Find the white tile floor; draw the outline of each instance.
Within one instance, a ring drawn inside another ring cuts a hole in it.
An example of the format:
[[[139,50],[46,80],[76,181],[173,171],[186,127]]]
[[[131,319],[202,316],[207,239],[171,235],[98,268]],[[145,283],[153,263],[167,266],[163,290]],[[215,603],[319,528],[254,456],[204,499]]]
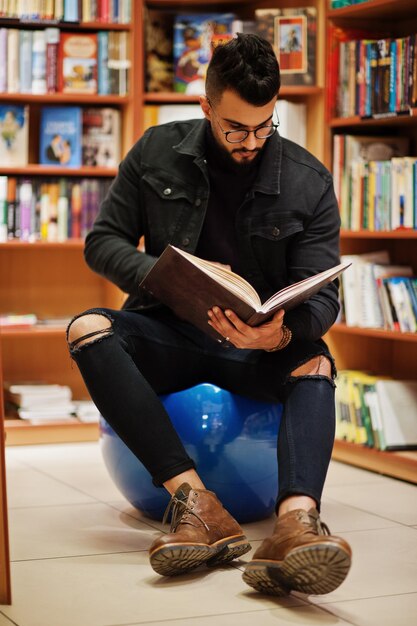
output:
[[[350,542],[354,554],[352,570],[344,584],[331,594],[312,597],[295,594],[285,599],[263,596],[252,591],[241,580],[243,561],[212,570],[205,568],[174,579],[163,578],[155,574],[148,564],[147,549],[162,526],[142,516],[126,502],[111,482],[102,461],[98,444],[80,444],[8,448],[6,454],[7,465],[13,605],[0,605],[0,626],[129,626],[151,624],[155,626],[269,626],[300,625],[411,626],[417,624],[417,487],[334,462],[330,469],[323,501],[322,516],[334,534],[340,534]],[[254,550],[274,524],[272,519],[244,526]]]

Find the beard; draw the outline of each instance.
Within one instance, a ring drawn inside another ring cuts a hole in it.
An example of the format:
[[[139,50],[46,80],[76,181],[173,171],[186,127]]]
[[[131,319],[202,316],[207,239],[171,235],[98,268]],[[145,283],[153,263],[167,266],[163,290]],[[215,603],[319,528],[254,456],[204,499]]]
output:
[[[265,141],[264,145],[260,148],[256,148],[253,150],[248,150],[239,146],[239,143],[230,153],[226,148],[217,138],[210,128],[211,132],[211,137],[215,145],[219,164],[223,166],[230,171],[240,176],[245,176],[256,168],[258,167],[260,160],[267,142]],[[257,154],[246,163],[246,160],[238,161],[232,155],[240,153],[255,153]]]

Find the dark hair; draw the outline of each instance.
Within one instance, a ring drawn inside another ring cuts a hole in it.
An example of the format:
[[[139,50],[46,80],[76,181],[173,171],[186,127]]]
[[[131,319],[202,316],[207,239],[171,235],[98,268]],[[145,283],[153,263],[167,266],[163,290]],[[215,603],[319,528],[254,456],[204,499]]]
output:
[[[256,106],[263,106],[272,100],[278,93],[280,86],[280,74],[279,65],[273,49],[269,42],[256,35],[239,33],[231,40],[223,45],[219,45],[215,48],[207,71],[206,82],[206,95],[213,102],[217,102],[221,99],[223,92],[227,89],[234,91],[244,100]]]

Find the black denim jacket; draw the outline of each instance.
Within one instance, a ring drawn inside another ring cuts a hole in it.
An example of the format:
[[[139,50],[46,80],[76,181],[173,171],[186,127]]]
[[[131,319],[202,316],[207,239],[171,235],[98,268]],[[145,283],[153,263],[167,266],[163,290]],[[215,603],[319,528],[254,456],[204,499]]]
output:
[[[171,123],[149,129],[130,151],[120,165],[119,172],[101,208],[93,229],[86,238],[85,258],[91,268],[111,281],[129,295],[124,308],[134,309],[156,305],[137,286],[168,243],[193,253],[196,248],[205,215],[209,193],[209,184],[205,152],[206,119]],[[303,148],[275,134],[267,142],[258,178],[239,211],[236,220],[237,237],[243,275],[255,288],[263,301],[283,287],[337,264],[339,260],[339,237],[340,219],[331,176],[321,163]],[[316,340],[322,336],[335,321],[339,309],[337,281],[323,289],[306,303],[286,315],[285,322],[293,331],[294,338]],[[136,250],[141,236],[145,239],[146,253]]]

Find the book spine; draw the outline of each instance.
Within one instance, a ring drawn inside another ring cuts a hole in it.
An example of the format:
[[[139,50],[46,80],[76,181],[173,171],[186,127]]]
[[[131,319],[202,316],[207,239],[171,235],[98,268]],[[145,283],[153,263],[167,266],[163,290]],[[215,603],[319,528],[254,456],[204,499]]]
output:
[[[75,182],[72,187],[71,200],[71,238],[81,238],[81,213],[82,209],[81,196],[81,186],[79,182]]]
[[[0,243],[3,243],[7,242],[8,236],[8,204],[7,200],[8,180],[8,176],[0,176]]]
[[[9,240],[15,238],[16,228],[16,213],[17,191],[17,182],[16,178],[12,177],[8,177],[7,182],[7,237]]]
[[[54,16],[53,14],[54,19],[58,21],[62,21],[64,18],[64,0],[54,0]]]
[[[27,241],[30,239],[31,231],[31,223],[32,201],[32,182],[26,180],[21,183],[19,190],[20,210],[20,239]]]
[[[4,93],[7,92],[7,32],[7,28],[0,28],[0,93]]]
[[[64,21],[69,22],[80,22],[80,10],[79,3],[75,0],[64,0]]]
[[[32,31],[26,30],[21,30],[19,33],[19,63],[20,85],[20,93],[30,93],[32,88]]]
[[[41,241],[46,241],[48,238],[49,211],[49,199],[48,186],[46,183],[42,183],[40,193],[40,230],[39,228]]]
[[[45,28],[46,48],[46,87],[48,93],[55,93],[58,89],[58,55],[60,35],[60,30],[57,28]]]
[[[64,241],[68,239],[68,217],[69,205],[67,191],[67,185],[65,179],[60,179],[59,184],[59,195],[57,205],[57,235],[58,241]]]
[[[20,89],[19,80],[19,33],[18,29],[11,28],[13,29],[8,29],[7,46],[7,79],[8,93],[18,93]]]
[[[47,89],[46,84],[46,44],[45,31],[38,30],[33,32],[32,70],[32,93],[37,94],[45,94]]]
[[[389,105],[388,110],[391,112],[395,112],[396,88],[397,64],[397,44],[396,40],[391,40],[390,47],[391,60],[390,71],[389,94]]]
[[[97,36],[98,38],[98,93],[101,95],[107,95],[111,93],[110,88],[110,75],[108,63],[109,59],[108,53],[109,43],[109,33],[105,31],[100,31]]]

